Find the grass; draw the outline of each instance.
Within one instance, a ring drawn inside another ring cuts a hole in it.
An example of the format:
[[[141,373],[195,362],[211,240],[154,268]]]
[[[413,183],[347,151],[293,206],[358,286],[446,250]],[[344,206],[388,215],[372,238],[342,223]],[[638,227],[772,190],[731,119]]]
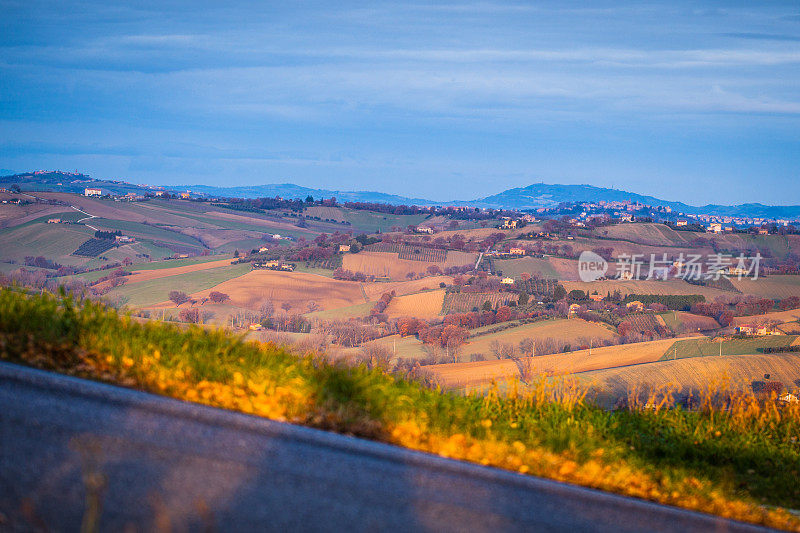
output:
[[[109,292],[107,297],[118,298],[127,305],[137,307],[151,305],[167,301],[169,292],[173,290],[182,291],[189,294],[211,288],[223,282],[242,275],[250,271],[250,264],[238,264],[165,277],[128,285],[123,285]]]
[[[145,224],[126,220],[115,220],[100,218],[95,218],[87,222],[96,227],[106,230],[121,230],[124,234],[134,236],[138,238],[144,238],[178,243],[193,247],[203,248],[202,244],[196,239],[190,236],[163,228],[158,226]]]
[[[798,336],[786,335],[772,335],[764,337],[727,340],[720,342],[705,338],[681,340],[675,342],[665,353],[660,360],[664,361],[676,359],[725,355],[741,355],[756,354],[766,347],[785,347],[790,345],[796,340]]]
[[[98,304],[45,293],[30,295],[11,289],[0,290],[0,359],[10,361],[246,413],[374,439],[440,455],[597,488],[770,526],[800,531],[800,519],[777,507],[800,508],[800,492],[796,483],[800,462],[800,405],[780,409],[750,397],[740,397],[723,411],[707,401],[696,411],[672,409],[606,411],[584,401],[582,391],[569,381],[542,381],[520,394],[512,388],[504,397],[491,390],[485,396],[446,394],[388,374],[378,369],[327,364],[316,355],[295,356],[274,345],[252,343],[221,331],[191,327],[187,329],[156,322],[140,323]]]

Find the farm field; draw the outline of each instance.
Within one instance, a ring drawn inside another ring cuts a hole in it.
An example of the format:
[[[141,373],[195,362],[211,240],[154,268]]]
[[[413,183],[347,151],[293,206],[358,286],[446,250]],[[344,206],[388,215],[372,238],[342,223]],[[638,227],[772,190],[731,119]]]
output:
[[[786,322],[791,322],[800,319],[800,309],[793,309],[793,310],[770,312],[765,314],[735,317],[733,318],[732,325],[738,325],[764,323],[772,321],[781,323]]]
[[[410,316],[425,319],[430,319],[436,317],[441,313],[445,292],[442,288],[436,290],[394,297],[384,312],[390,317],[395,318],[405,316]]]
[[[548,258],[522,257],[524,258],[501,260],[493,260],[492,262],[496,271],[501,272],[503,276],[511,277],[516,280],[521,279],[521,274],[526,273],[543,278],[561,279],[561,273],[554,267]]]
[[[231,265],[231,259],[227,259],[205,262],[201,262],[168,268],[133,270],[131,276],[127,277],[126,285],[138,283],[194,272],[222,267]]]
[[[522,358],[524,364],[529,365],[534,375],[559,375],[632,365],[657,361],[673,343],[673,339],[668,339],[639,343],[595,348],[591,350],[582,350],[569,353]],[[437,383],[448,389],[454,388],[473,387],[489,384],[493,381],[502,381],[521,377],[519,367],[513,360],[500,360],[432,365],[424,367],[422,372],[436,378]]]
[[[324,320],[346,320],[352,318],[360,318],[368,316],[375,304],[371,301],[356,304],[348,306],[313,312],[305,313],[306,318]]]
[[[202,270],[153,279],[130,285],[126,284],[111,290],[107,295],[108,298],[115,298],[131,307],[175,306],[168,299],[169,292],[173,290],[182,291],[188,294],[197,293],[206,289],[210,289],[226,281],[243,275],[250,270],[250,266],[245,264],[223,266],[206,270]]]
[[[730,278],[731,283],[739,290],[743,293],[765,298],[782,299],[793,296],[800,296],[800,276],[794,275],[771,275],[771,276],[754,280],[752,279],[745,279],[739,280],[734,277]]]
[[[637,388],[657,388],[670,387],[685,391],[696,391],[703,390],[714,384],[718,386],[725,384],[733,390],[752,391],[754,381],[758,382],[763,380],[765,374],[769,374],[771,381],[781,382],[786,388],[795,389],[800,385],[800,355],[792,354],[761,354],[757,355],[726,355],[714,357],[683,359],[656,362],[626,367],[583,372],[575,375],[595,390],[593,394],[602,406],[611,407],[621,398],[625,398],[630,390]]]
[[[341,222],[347,222],[351,224],[342,228],[342,232],[350,229],[372,233],[385,233],[390,231],[393,226],[399,226],[404,229],[409,225],[417,225],[425,221],[428,216],[424,214],[414,215],[396,215],[392,214],[350,209],[341,207],[312,206],[304,210],[303,214],[307,216],[319,217],[323,220],[329,219]]]
[[[567,319],[546,320],[509,328],[499,332],[470,337],[462,350],[463,354],[479,353],[489,358],[495,357],[491,352],[490,344],[494,341],[516,345],[525,338],[529,338],[539,341],[550,339],[560,343],[571,344],[573,348],[582,343],[589,344],[590,339],[599,340],[611,340],[617,337],[616,333],[601,325],[577,318]],[[485,329],[492,327],[488,325]]]
[[[697,234],[690,232],[682,232],[676,231],[662,224],[646,223],[635,223],[633,224],[621,224],[598,228],[595,232],[598,236],[607,237],[614,239],[625,240],[646,245],[655,246],[687,246],[691,240],[697,237]]]
[[[200,299],[206,297],[211,290],[220,291],[230,296],[232,305],[256,311],[263,301],[271,299],[277,312],[281,304],[288,303],[295,312],[304,312],[312,300],[323,310],[336,309],[366,302],[360,283],[335,280],[318,275],[294,272],[282,272],[266,270],[250,270],[250,264],[234,265],[243,268],[242,275],[192,293],[192,297]]]
[[[707,338],[698,338],[677,340],[663,355],[662,360],[671,360],[684,358],[705,357],[711,357],[723,355],[740,355],[757,354],[762,349],[768,347],[786,347],[792,345],[798,337],[791,335],[769,335],[771,336],[740,339],[731,339],[720,342]]]
[[[721,327],[717,321],[710,317],[690,313],[681,311],[672,311],[659,314],[666,326],[676,333],[686,333],[700,331],[708,331],[718,329]]]
[[[342,267],[347,270],[358,272],[379,277],[386,276],[394,280],[405,280],[409,273],[419,274],[424,273],[430,266],[435,265],[441,268],[452,266],[461,266],[474,263],[477,258],[476,254],[449,251],[445,262],[434,262],[399,259],[397,253],[371,252],[362,251],[356,254],[345,254],[343,258]]]
[[[446,293],[441,314],[460,313],[472,312],[475,309],[481,310],[486,301],[490,302],[493,309],[500,305],[504,305],[511,301],[516,301],[519,297],[515,294],[506,292],[484,293]]]
[[[17,227],[0,230],[0,260],[6,262],[13,260],[21,263],[26,256],[44,256],[59,263],[73,265],[80,265],[86,263],[88,259],[71,255],[79,246],[93,235],[94,231],[81,225],[50,224],[42,223],[32,223]]]
[[[676,295],[701,295],[710,301],[719,296],[729,296],[734,293],[704,286],[694,285],[678,279],[671,279],[666,281],[648,280],[606,280],[590,282],[563,281],[562,284],[568,292],[577,289],[592,294],[596,291],[599,294],[604,296],[619,291],[623,297],[629,294]]]
[[[400,296],[428,290],[438,289],[440,283],[451,284],[453,279],[449,276],[432,276],[415,280],[390,282],[381,282],[363,283],[364,293],[369,300],[377,300],[385,293],[395,292],[396,296]]]

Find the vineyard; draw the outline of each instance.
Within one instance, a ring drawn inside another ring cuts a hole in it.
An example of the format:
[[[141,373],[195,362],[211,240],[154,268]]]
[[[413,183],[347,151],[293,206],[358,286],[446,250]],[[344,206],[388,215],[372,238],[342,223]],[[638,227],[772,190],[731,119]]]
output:
[[[113,248],[115,244],[115,240],[91,238],[79,246],[80,247],[71,254],[76,256],[95,257]]]
[[[413,245],[402,243],[392,243],[380,242],[365,246],[364,251],[372,252],[397,253],[399,259],[432,262],[445,262],[447,259],[447,250],[439,249],[421,245]]]
[[[442,314],[457,313],[463,313],[481,309],[488,300],[494,308],[500,305],[506,305],[510,302],[516,300],[516,295],[509,293],[447,293],[444,302],[442,310]]]
[[[364,251],[373,252],[396,253],[400,253],[400,243],[377,242],[379,243],[369,244],[363,248]]]
[[[654,332],[663,335],[667,334],[669,331],[664,321],[660,316],[648,313],[642,313],[629,315],[624,322],[630,324],[632,331],[639,333],[645,333]]]
[[[403,244],[400,248],[399,253],[399,259],[413,260],[431,262],[444,262],[447,258],[447,251],[440,249],[419,246],[415,246]]]

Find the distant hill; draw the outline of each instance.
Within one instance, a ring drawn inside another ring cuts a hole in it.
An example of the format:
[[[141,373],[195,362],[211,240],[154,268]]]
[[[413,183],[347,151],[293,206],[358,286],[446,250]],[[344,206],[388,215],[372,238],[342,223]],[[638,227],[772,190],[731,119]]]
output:
[[[396,205],[441,205],[441,203],[419,198],[410,198],[397,195],[368,191],[339,191],[310,188],[286,183],[284,184],[269,184],[249,186],[225,187],[202,185],[190,185],[175,187],[166,187],[171,190],[180,191],[190,190],[194,193],[199,193],[209,196],[216,196],[250,198],[279,196],[283,198],[305,198],[310,195],[316,199],[335,197],[339,201],[384,203]]]
[[[626,191],[585,185],[568,185],[537,183],[525,187],[508,189],[497,194],[473,200],[458,200],[439,202],[372,191],[343,191],[311,188],[285,183],[229,187],[200,185],[164,186],[169,191],[186,191],[205,196],[252,198],[262,197],[305,198],[310,195],[316,199],[334,197],[341,201],[384,203],[396,205],[467,205],[479,207],[526,210],[544,207],[553,207],[563,202],[598,201],[625,201],[640,202],[649,205],[671,207],[673,211],[694,214],[703,213],[724,216],[779,218],[795,219],[800,217],[800,206],[770,206],[757,203],[750,203],[730,206],[720,205],[693,206],[680,202],[674,202]],[[33,172],[0,177],[0,186],[9,186],[15,183],[27,190],[57,191],[82,193],[85,187],[96,187],[113,194],[123,194],[134,192],[142,194],[158,188],[154,186],[139,185],[118,180],[100,180],[81,173],[53,172]]]

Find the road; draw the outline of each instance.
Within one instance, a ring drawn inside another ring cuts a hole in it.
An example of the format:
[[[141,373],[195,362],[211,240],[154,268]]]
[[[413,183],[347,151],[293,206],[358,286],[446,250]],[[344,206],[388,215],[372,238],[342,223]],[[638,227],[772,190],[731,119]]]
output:
[[[764,531],[757,527],[574,486],[441,458],[369,441],[271,421],[17,366],[0,362],[0,530],[78,531],[87,508],[90,518],[97,517],[102,531],[171,529],[175,531],[216,530],[329,531],[681,531]]]

